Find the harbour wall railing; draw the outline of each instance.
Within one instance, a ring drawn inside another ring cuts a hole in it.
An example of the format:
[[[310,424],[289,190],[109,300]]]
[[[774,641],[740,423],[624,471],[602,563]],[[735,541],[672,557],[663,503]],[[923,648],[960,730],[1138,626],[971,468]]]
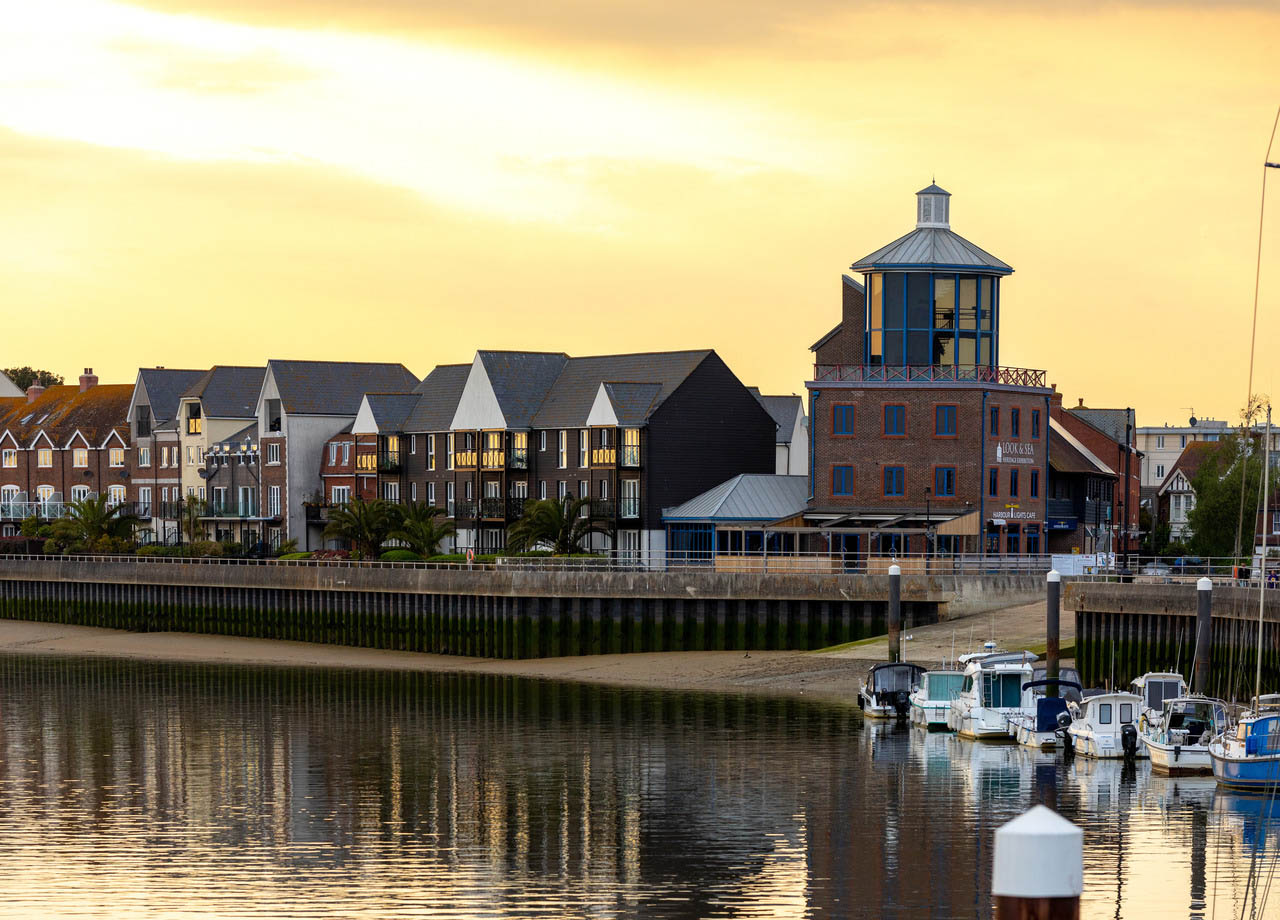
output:
[[[195,560],[121,556],[0,557],[0,617],[144,631],[178,631],[501,658],[526,658],[623,652],[735,649],[817,649],[886,633],[889,576],[677,570],[665,572],[511,568],[433,568],[387,565],[226,564]],[[981,576],[902,576],[903,627],[908,629],[950,616],[1033,600],[1042,594],[1041,576],[1004,573]]]

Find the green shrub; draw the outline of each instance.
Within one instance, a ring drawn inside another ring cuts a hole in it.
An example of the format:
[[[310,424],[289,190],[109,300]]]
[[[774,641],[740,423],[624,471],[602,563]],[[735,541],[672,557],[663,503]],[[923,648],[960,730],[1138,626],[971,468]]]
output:
[[[312,558],[312,553],[308,552],[293,552],[284,554],[278,557],[279,560],[284,561],[288,561],[303,560]]]
[[[435,563],[466,563],[466,557],[464,553],[453,553],[449,554],[441,554],[430,557],[427,561]]]
[[[397,548],[382,553],[380,557],[381,561],[408,562],[421,561],[421,556],[411,550],[401,548]]]
[[[169,546],[161,544],[148,544],[139,547],[135,553],[140,556],[150,556],[171,557],[180,555],[177,546]]]
[[[223,549],[222,545],[216,542],[207,540],[193,541],[188,547],[189,555],[199,557],[219,557],[223,555]]]
[[[223,555],[230,556],[238,556],[242,554],[244,550],[243,545],[239,542],[230,541],[221,543]]]

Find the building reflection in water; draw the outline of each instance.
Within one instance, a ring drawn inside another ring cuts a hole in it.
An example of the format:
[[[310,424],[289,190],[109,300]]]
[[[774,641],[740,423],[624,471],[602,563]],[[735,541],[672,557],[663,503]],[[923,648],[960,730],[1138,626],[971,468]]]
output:
[[[224,916],[847,917],[988,917],[992,832],[1036,801],[1054,805],[1086,829],[1087,916],[1202,916],[1211,893],[1230,899],[1248,872],[1248,841],[1277,840],[1273,819],[1222,805],[1209,781],[1163,779],[1112,764],[1061,761],[1011,746],[977,745],[892,724],[865,723],[849,703],[633,691],[492,676],[157,664],[10,655],[0,661],[0,916],[167,916],[183,912]]]

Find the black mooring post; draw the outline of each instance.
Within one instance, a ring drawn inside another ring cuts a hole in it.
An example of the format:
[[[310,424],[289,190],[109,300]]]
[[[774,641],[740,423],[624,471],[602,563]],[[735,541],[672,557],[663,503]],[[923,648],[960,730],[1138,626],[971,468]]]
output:
[[[889,578],[888,633],[889,657],[890,662],[901,662],[901,595],[900,591],[901,569],[896,563],[888,568]]]
[[[1212,599],[1212,580],[1206,576],[1197,580],[1197,602],[1196,635],[1193,672],[1193,692],[1199,694],[1205,692],[1210,664],[1210,650]]]
[[[1055,680],[1060,677],[1060,610],[1061,574],[1055,570],[1050,570],[1047,574],[1046,629],[1046,679]],[[1046,689],[1046,696],[1055,697],[1059,695],[1057,684],[1050,684]]]

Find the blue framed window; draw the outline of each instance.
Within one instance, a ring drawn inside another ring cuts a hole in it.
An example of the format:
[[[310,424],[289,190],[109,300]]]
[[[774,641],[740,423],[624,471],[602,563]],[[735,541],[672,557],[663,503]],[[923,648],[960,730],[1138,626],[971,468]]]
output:
[[[988,480],[988,495],[991,497],[998,497],[999,475],[999,470],[993,467],[989,469]]]
[[[1020,409],[1013,406],[1010,410],[1010,436],[1013,438],[1020,438]]]
[[[849,436],[854,434],[854,405],[834,405],[832,426],[833,434]]]
[[[900,497],[905,495],[905,468],[901,466],[886,466],[884,470],[884,496],[889,497]]]
[[[1025,545],[1027,554],[1036,555],[1040,555],[1040,531],[1038,525],[1028,525],[1025,535]]]
[[[1031,412],[1031,439],[1037,439],[1040,437],[1040,411],[1034,408]]]
[[[934,494],[939,497],[954,497],[955,491],[956,467],[937,467],[935,473]]]
[[[854,468],[850,466],[834,466],[832,470],[832,494],[845,496],[854,495]]]
[[[902,405],[885,405],[884,410],[884,421],[883,432],[885,436],[906,436],[906,407]]]
[[[1000,410],[998,406],[994,406],[989,408],[989,436],[994,437],[999,436],[1000,420]]]
[[[1029,491],[1029,496],[1036,499],[1039,495],[1039,470],[1032,470],[1030,474]]]
[[[956,421],[957,407],[953,405],[937,405],[935,409],[935,436],[956,436]]]
[[[1010,470],[1009,483],[1009,493],[1010,497],[1017,497],[1019,493],[1019,471],[1015,469]]]

